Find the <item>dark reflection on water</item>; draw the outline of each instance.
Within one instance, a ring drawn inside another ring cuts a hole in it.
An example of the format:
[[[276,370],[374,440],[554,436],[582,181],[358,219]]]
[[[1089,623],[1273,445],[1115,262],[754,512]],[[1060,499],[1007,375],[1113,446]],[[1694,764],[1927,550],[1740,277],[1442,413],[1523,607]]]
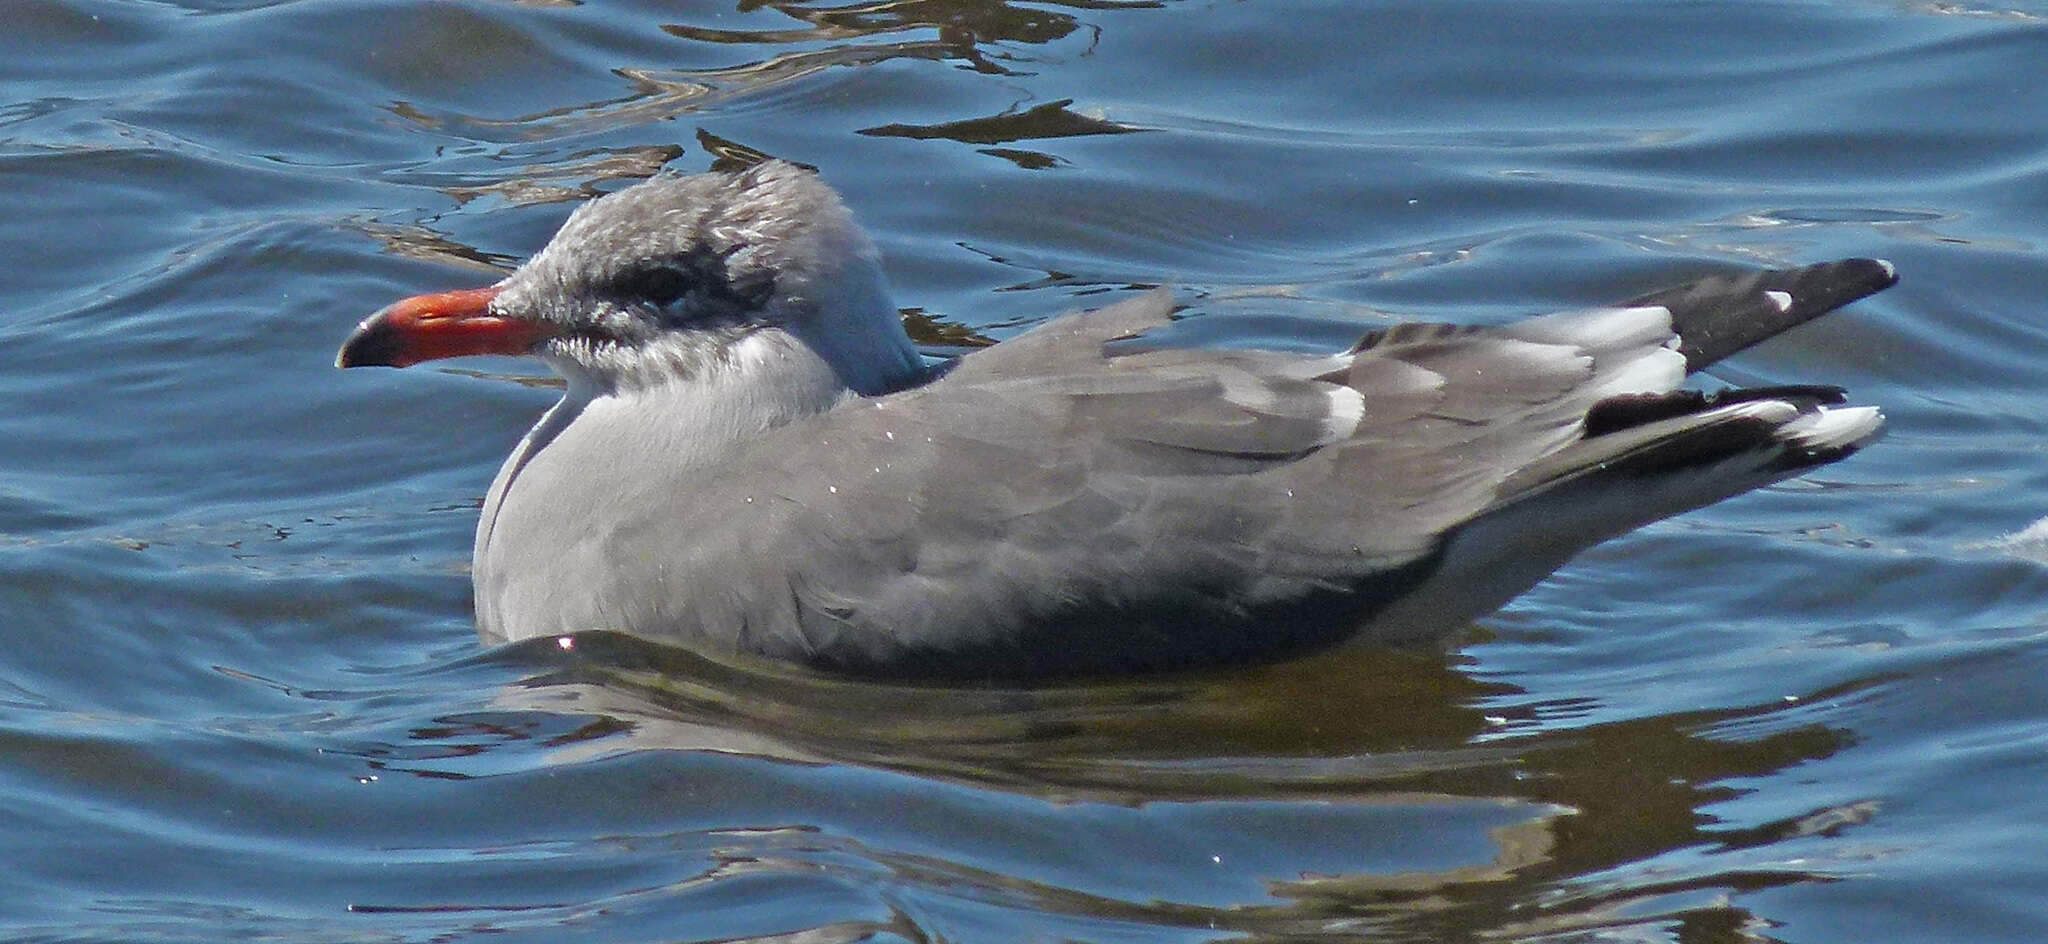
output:
[[[927,125],[889,124],[861,130],[861,134],[880,137],[902,137],[916,139],[948,139],[971,144],[997,144],[1021,140],[1132,133],[1146,129],[1075,113],[1071,108],[1074,100],[1064,99],[1000,115]],[[984,148],[981,153],[1004,157],[1027,169],[1044,169],[1061,163],[1055,155],[1010,148]]]
[[[839,6],[778,3],[742,3],[740,9],[770,8],[810,25],[809,29],[739,31],[674,25],[662,29],[678,37],[705,42],[743,44],[830,41],[927,28],[937,30],[942,41],[960,59],[982,72],[1001,74],[1007,71],[992,62],[982,48],[1006,43],[1045,44],[1088,28],[1068,10],[1108,10],[1158,8],[1165,4],[1151,0],[1096,0],[1051,0],[1045,3],[1023,4],[989,0],[904,0]]]
[[[1444,666],[1440,653],[1369,650],[1245,672],[1158,680],[1110,681],[1041,688],[1002,688],[886,685],[814,674],[766,664],[733,664],[608,634],[580,635],[554,671],[529,679],[532,686],[588,685],[650,710],[649,718],[695,721],[765,739],[760,753],[946,775],[968,783],[1127,804],[1148,799],[1311,795],[1384,770],[1384,755],[1459,746],[1494,727],[1467,703],[1508,689],[1480,684]],[[526,656],[555,655],[554,645],[544,640],[513,647]],[[1189,760],[1225,757],[1227,772],[1184,765]],[[1292,762],[1321,757],[1327,769],[1306,769]]]
[[[1117,925],[1198,928],[1263,940],[1370,931],[1409,940],[1450,940],[1480,934],[1517,938],[1601,927],[1669,899],[1835,879],[1829,871],[1711,860],[1713,853],[1854,827],[1869,809],[1814,810],[1745,829],[1720,829],[1698,809],[1733,795],[1729,779],[1765,776],[1832,755],[1851,741],[1845,733],[1819,724],[1791,724],[1754,737],[1715,737],[1717,727],[1769,718],[1778,706],[1700,711],[1562,731],[1524,730],[1543,707],[1489,708],[1519,695],[1510,685],[1477,683],[1431,651],[1357,650],[1260,670],[1184,678],[1026,689],[879,685],[758,664],[735,665],[607,634],[524,642],[488,656],[528,668],[525,680],[500,692],[499,706],[414,728],[405,742],[364,749],[357,756],[376,774],[460,780],[498,748],[537,752],[572,768],[622,754],[725,755],[828,769],[849,765],[1030,798],[1021,817],[1059,822],[1074,803],[1113,841],[1158,811],[1192,835],[1225,836],[1218,861],[1262,828],[1319,832],[1338,862],[1384,861],[1388,867],[1305,872],[1283,857],[1253,879],[1260,893],[1216,902],[1132,899],[978,867],[975,846],[912,858],[802,829],[793,837],[807,856],[851,856],[931,895]],[[1678,927],[1680,941],[1753,922],[1742,910],[1719,906],[1654,911]],[[1681,851],[1704,858],[1662,875],[1585,883],[1585,878]],[[1125,846],[1126,867],[1145,872],[1156,848]],[[1332,806],[1365,812],[1328,817]],[[1166,887],[1200,888],[1183,877]]]
[[[633,67],[614,70],[631,84],[631,94],[508,117],[488,117],[400,102],[391,107],[394,114],[430,129],[492,139],[528,140],[591,132],[689,113],[703,113],[735,99],[831,69],[872,66],[902,59],[958,62],[978,73],[1001,78],[1037,67],[1015,47],[1048,44],[1094,30],[1060,7],[1076,10],[1138,10],[1163,6],[1151,0],[1017,4],[988,0],[905,0],[901,2],[812,7],[793,3],[741,4],[741,11],[773,10],[803,23],[804,27],[736,30],[674,23],[658,27],[676,39],[719,47],[813,47],[720,67],[668,69]],[[492,35],[495,29],[480,20],[456,42],[481,52],[491,44],[517,42]],[[927,32],[935,38],[875,42],[891,35]],[[1097,133],[1072,130],[1076,118],[1062,134]]]

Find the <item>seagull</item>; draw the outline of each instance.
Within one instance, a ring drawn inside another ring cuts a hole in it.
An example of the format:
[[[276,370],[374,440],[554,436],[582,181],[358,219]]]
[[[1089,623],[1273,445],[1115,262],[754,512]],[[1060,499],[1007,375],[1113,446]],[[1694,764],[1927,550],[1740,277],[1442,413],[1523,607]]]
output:
[[[512,450],[484,499],[472,557],[476,624],[488,642],[609,630],[714,656],[758,657],[879,679],[1006,682],[1208,669],[1270,662],[1352,641],[1407,644],[1446,637],[1526,591],[1587,546],[1846,457],[1879,435],[1884,416],[1827,385],[1692,390],[1685,377],[1759,341],[1894,284],[1895,268],[1872,258],[1711,277],[1621,303],[1489,326],[1399,323],[1334,353],[1191,349],[1148,339],[1176,310],[1165,289],[1049,320],[1015,337],[933,367],[917,352],[890,297],[877,251],[837,194],[810,169],[772,159],[743,170],[643,181],[579,207],[544,248],[494,286],[404,298],[364,319],[339,350],[337,366],[398,366],[475,354],[536,355],[567,381],[565,393]]]

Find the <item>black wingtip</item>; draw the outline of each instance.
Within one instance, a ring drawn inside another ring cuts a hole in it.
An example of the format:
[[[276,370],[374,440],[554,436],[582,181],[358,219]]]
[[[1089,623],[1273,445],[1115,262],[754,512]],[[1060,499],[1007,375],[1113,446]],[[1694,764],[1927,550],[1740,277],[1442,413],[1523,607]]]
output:
[[[1788,329],[1892,286],[1898,279],[1896,267],[1881,259],[1855,258],[1797,268],[1714,276],[1631,300],[1628,305],[1668,307],[1690,370],[1697,370]]]
[[[1897,268],[1887,261],[1871,258],[1855,258],[1774,273],[1785,277],[1785,290],[1793,296],[1792,312],[1803,321],[1851,303],[1894,285],[1898,281]]]

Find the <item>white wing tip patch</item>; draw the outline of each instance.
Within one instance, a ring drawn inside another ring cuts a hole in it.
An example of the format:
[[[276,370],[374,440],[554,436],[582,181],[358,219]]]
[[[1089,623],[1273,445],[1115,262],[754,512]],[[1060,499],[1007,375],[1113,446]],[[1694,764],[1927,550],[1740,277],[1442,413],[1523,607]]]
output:
[[[1789,292],[1770,290],[1763,293],[1766,297],[1781,312],[1789,312],[1794,302],[1794,298]]]
[[[1349,438],[1362,422],[1365,414],[1365,402],[1363,394],[1354,388],[1339,385],[1331,387],[1328,394],[1329,398],[1330,412],[1326,420],[1326,438],[1333,442]]]

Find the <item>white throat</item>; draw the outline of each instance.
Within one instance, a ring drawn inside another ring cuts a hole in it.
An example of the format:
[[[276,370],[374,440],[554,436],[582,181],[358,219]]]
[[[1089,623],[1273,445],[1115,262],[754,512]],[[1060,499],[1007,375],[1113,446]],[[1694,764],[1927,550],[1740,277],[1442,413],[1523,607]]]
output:
[[[790,332],[764,328],[733,341],[712,365],[688,375],[670,375],[657,382],[616,383],[581,371],[563,370],[569,383],[563,398],[541,417],[505,462],[487,500],[483,526],[487,534],[495,506],[537,464],[560,467],[554,474],[600,475],[598,465],[622,462],[641,468],[691,468],[716,459],[735,444],[805,416],[820,414],[861,392],[849,380],[887,390],[880,375],[851,378]]]

